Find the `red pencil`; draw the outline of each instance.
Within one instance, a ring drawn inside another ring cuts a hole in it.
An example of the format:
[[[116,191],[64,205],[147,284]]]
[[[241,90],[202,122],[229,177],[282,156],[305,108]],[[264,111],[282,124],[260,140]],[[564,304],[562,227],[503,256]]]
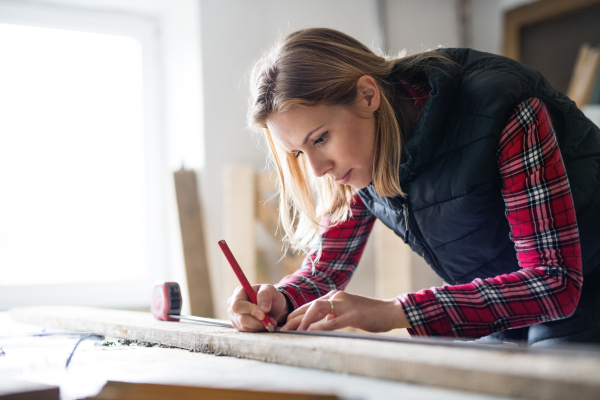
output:
[[[218,243],[221,249],[228,261],[241,284],[243,288],[250,300],[253,304],[257,305],[257,298],[255,293],[245,275],[233,255],[225,241],[226,240],[220,240]],[[268,315],[265,312],[265,316],[262,322],[265,327],[269,332],[273,332],[274,328]]]

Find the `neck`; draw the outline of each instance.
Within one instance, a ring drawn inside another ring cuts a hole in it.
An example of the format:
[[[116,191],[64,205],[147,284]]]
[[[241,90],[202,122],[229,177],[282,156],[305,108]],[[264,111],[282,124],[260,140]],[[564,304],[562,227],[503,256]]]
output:
[[[403,144],[407,143],[412,137],[412,133],[414,126],[415,126],[419,116],[419,111],[413,100],[412,96],[402,88],[400,95],[396,98],[395,105],[397,118],[400,125],[401,135],[401,139]]]

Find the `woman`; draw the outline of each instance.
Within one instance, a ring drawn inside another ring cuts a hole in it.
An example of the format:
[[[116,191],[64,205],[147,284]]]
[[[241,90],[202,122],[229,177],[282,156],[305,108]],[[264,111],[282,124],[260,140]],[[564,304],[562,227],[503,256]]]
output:
[[[336,30],[313,28],[291,33],[255,66],[248,122],[254,130],[264,132],[278,173],[280,192],[280,221],[290,243],[303,250],[312,245],[301,268],[275,285],[255,285],[259,306],[252,305],[239,287],[229,300],[229,316],[238,331],[264,330],[261,320],[266,313],[284,329],[336,329],[349,326],[375,332],[407,327],[413,336],[489,337],[502,340],[525,340],[530,344],[545,345],[563,341],[600,342],[600,132],[567,97],[552,88],[539,73],[507,58],[465,49],[442,49],[397,59],[383,59],[354,39]],[[446,285],[385,300],[368,298],[342,292],[357,265],[376,217],[392,229],[444,279]]]

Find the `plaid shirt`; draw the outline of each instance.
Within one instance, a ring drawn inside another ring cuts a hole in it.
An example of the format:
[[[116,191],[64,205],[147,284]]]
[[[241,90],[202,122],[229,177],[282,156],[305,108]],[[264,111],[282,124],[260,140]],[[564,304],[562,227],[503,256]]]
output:
[[[582,285],[581,256],[575,211],[566,173],[549,114],[543,102],[536,98],[530,98],[519,104],[514,110],[501,136],[497,153],[499,170],[503,181],[502,193],[506,207],[506,216],[511,227],[510,239],[514,242],[520,269],[512,273],[485,279],[476,279],[468,284],[438,287],[400,295],[399,299],[411,326],[409,334],[419,336],[448,336],[479,337],[506,329],[522,327],[563,318],[572,314],[578,302]],[[352,204],[353,218],[334,227],[321,229],[320,233],[323,252],[315,275],[311,274],[311,258],[315,258],[316,246],[307,256],[301,268],[292,275],[285,277],[277,286],[296,308],[321,296],[332,290],[344,290],[362,254],[375,219],[357,195]],[[427,88],[403,82],[420,110],[428,97]],[[330,225],[326,217],[322,225]]]

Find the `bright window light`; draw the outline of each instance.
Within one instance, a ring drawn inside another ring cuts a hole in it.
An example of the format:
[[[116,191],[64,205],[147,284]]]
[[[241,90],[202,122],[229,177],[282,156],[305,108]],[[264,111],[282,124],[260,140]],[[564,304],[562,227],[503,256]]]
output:
[[[129,37],[7,24],[0,24],[0,285],[45,284],[145,279],[148,273],[147,262],[142,73],[142,51],[138,41]]]

